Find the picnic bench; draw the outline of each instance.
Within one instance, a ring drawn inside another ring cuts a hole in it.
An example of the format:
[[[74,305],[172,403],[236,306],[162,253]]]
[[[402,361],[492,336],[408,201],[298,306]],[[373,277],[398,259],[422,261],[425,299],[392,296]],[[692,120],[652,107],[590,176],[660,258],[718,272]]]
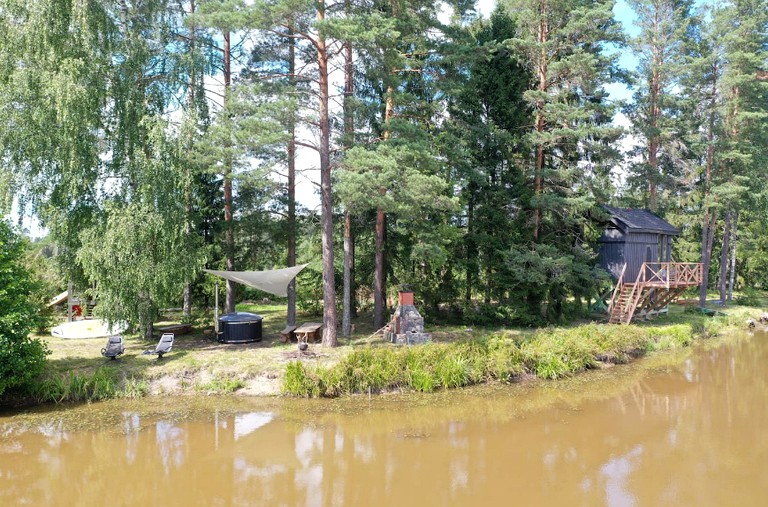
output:
[[[173,333],[174,335],[178,335],[189,334],[192,330],[192,326],[189,324],[179,324],[175,325],[171,325],[159,327],[155,329],[161,333]]]
[[[322,323],[310,322],[308,323],[304,323],[300,326],[294,330],[296,336],[298,341],[306,343],[311,339],[314,343],[321,340],[321,336],[320,332],[323,325]]]

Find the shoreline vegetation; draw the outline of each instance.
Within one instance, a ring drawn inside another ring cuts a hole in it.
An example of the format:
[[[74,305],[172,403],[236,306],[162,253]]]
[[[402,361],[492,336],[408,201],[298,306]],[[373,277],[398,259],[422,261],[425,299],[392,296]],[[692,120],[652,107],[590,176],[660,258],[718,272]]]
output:
[[[740,318],[727,315],[711,318],[694,316],[686,323],[660,323],[656,325],[618,325],[589,323],[565,328],[547,328],[520,335],[497,332],[484,337],[443,344],[435,343],[414,347],[371,347],[353,351],[331,366],[310,366],[299,360],[287,364],[283,387],[283,393],[300,396],[333,398],[341,396],[403,389],[424,392],[464,387],[489,382],[514,382],[531,377],[546,380],[557,380],[590,369],[625,363],[651,352],[687,347],[699,339],[713,337],[735,327]]]
[[[616,325],[587,322],[536,329],[498,329],[427,325],[433,336],[433,343],[416,346],[395,346],[363,329],[331,350],[312,343],[308,353],[300,354],[295,343],[283,343],[276,337],[284,319],[285,306],[273,305],[240,305],[237,309],[260,312],[264,317],[264,337],[261,342],[234,345],[218,344],[208,328],[198,326],[191,334],[178,336],[173,351],[161,360],[140,353],[153,345],[137,335],[125,337],[126,354],[117,360],[105,360],[99,352],[103,344],[101,339],[68,340],[41,336],[52,352],[44,373],[30,385],[0,400],[0,406],[17,406],[50,403],[87,402],[118,398],[137,398],[148,396],[235,394],[250,396],[292,396],[325,398],[406,390],[425,392],[458,388],[489,382],[511,383],[533,379],[554,380],[574,375],[585,370],[626,363],[652,352],[686,347],[698,340],[745,328],[747,318],[760,316],[761,307],[733,305],[713,317],[701,314],[691,307],[672,305],[669,314],[648,322],[628,325]],[[200,322],[210,322],[210,316],[201,316]]]

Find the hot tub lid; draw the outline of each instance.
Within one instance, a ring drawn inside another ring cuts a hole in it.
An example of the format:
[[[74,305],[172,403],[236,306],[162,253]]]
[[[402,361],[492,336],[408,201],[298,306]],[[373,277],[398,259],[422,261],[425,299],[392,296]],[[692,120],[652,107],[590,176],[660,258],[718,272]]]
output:
[[[219,322],[240,323],[251,323],[258,322],[263,320],[262,316],[248,312],[235,312],[233,313],[225,314],[219,317]]]

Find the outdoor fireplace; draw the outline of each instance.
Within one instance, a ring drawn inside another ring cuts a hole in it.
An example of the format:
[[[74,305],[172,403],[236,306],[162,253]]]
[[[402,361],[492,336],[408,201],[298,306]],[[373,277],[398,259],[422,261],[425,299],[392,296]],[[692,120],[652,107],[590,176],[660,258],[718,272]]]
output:
[[[431,341],[431,333],[424,333],[424,320],[414,305],[414,293],[411,291],[399,291],[399,303],[393,315],[392,319],[385,329],[384,337],[389,341],[398,344],[419,344]]]

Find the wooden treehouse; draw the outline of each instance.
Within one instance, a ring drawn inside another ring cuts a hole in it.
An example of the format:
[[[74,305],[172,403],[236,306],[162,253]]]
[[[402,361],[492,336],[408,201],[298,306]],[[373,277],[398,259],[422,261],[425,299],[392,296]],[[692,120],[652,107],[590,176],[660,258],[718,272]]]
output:
[[[649,210],[626,209],[604,206],[611,217],[599,241],[600,265],[609,272],[617,282],[608,309],[611,323],[630,323],[634,317],[646,317],[662,311],[680,296],[685,289],[700,286],[702,279],[702,264],[673,262],[671,258],[672,238],[679,235],[679,230]]]

